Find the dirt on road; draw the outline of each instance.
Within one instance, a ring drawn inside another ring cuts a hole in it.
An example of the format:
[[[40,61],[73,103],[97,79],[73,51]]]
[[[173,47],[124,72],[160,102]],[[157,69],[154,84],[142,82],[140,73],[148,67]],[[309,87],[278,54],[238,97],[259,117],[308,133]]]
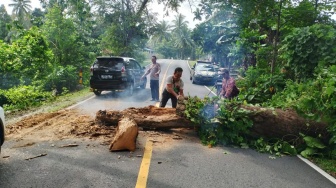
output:
[[[95,117],[83,114],[73,108],[69,110],[61,110],[56,112],[35,114],[35,115],[28,116],[14,123],[11,123],[6,126],[6,131],[5,133],[7,141],[12,140],[16,142],[16,147],[24,147],[36,144],[36,143],[46,141],[54,141],[66,139],[81,138],[85,138],[98,140],[103,145],[109,145],[116,133],[117,125],[113,126],[107,126],[95,120]],[[182,129],[176,129],[163,132],[161,131],[144,131],[140,129],[139,135],[149,138],[158,143],[168,142],[174,140],[179,140],[188,137],[188,134],[194,134],[194,130]]]

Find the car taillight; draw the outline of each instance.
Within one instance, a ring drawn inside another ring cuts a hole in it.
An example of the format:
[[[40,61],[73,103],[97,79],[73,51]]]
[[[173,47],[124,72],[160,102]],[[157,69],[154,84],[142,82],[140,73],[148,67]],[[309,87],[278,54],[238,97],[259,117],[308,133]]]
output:
[[[121,68],[121,72],[124,73],[125,71],[125,66],[124,66]]]

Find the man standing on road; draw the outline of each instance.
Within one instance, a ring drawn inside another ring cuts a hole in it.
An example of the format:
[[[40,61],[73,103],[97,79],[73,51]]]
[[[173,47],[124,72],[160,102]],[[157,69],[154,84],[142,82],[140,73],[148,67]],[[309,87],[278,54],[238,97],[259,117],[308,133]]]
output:
[[[166,81],[167,83],[165,88],[162,94],[161,100],[160,107],[165,107],[168,100],[171,99],[173,109],[174,107],[175,109],[177,105],[177,101],[180,97],[184,97],[183,91],[184,83],[181,79],[182,74],[183,70],[181,67],[177,67],[175,70],[173,75],[169,76],[168,76]]]
[[[159,102],[159,75],[161,71],[161,69],[160,64],[156,62],[156,56],[152,56],[151,61],[152,61],[152,65],[151,66],[148,70],[141,78],[142,79],[149,74],[150,74],[150,82],[151,94],[152,98],[151,101],[155,101]]]

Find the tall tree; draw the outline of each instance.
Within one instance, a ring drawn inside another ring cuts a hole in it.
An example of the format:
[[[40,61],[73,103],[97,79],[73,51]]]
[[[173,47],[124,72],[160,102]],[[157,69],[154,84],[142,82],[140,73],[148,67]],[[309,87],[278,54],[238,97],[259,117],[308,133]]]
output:
[[[56,64],[62,66],[71,65],[80,66],[79,59],[79,51],[81,51],[83,45],[78,39],[78,34],[72,20],[64,16],[61,11],[61,8],[56,5],[54,7],[49,9],[46,16],[46,20],[42,28],[45,35],[46,35],[50,45],[51,50],[52,49],[55,56],[55,60]]]
[[[167,41],[171,39],[171,27],[167,21],[163,20],[164,21],[159,21],[159,23],[155,25],[155,27],[152,35],[150,40],[152,44],[157,44],[155,43],[161,42],[165,40]]]
[[[43,23],[45,16],[45,11],[44,13],[41,9],[37,8],[36,8],[32,11],[31,16],[31,21],[32,25],[39,27],[40,27],[44,24]]]
[[[13,8],[12,13],[18,18],[19,22],[23,25],[28,25],[27,21],[29,21],[29,17],[32,6],[31,8],[31,1],[29,0],[11,0],[14,2],[8,5]]]
[[[6,38],[9,32],[9,31],[6,25],[10,23],[11,21],[11,19],[6,10],[4,5],[1,5],[0,8],[0,40],[8,41],[7,40]]]
[[[108,54],[134,56],[136,51],[143,48],[148,37],[148,28],[146,24],[147,23],[144,16],[138,17],[138,12],[139,2],[135,2],[130,0],[122,0],[121,2],[117,2],[113,5],[114,7],[113,12],[107,15],[109,20],[110,20],[109,27],[105,32],[102,39],[101,44],[102,50]]]
[[[191,31],[187,28],[188,21],[185,20],[185,16],[181,15],[183,14],[178,14],[179,15],[176,15],[174,21],[173,19],[172,32],[174,37],[175,47],[177,47],[178,48],[180,53],[179,56],[181,58],[185,58],[186,52],[193,48],[194,45],[192,40],[191,39]]]

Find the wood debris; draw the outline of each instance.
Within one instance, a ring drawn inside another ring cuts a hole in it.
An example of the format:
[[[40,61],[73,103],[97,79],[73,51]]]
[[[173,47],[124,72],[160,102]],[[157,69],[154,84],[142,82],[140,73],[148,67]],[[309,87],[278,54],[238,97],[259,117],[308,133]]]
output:
[[[34,159],[40,157],[48,155],[46,154],[48,153],[44,153],[40,154],[36,156],[28,158],[24,159],[26,160],[29,160]]]

